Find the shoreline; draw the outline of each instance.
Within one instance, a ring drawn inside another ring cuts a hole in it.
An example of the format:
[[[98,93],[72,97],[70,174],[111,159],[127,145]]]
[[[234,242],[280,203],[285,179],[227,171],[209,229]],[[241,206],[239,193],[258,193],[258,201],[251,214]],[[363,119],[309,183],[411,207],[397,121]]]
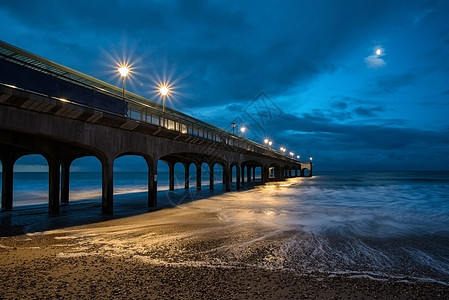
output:
[[[377,299],[443,299],[449,295],[449,284],[411,277],[384,276],[366,272],[352,273],[311,272],[303,269],[288,269],[288,262],[282,254],[284,241],[296,233],[288,226],[273,223],[269,199],[261,206],[265,209],[258,214],[248,215],[245,206],[240,206],[235,202],[266,193],[265,188],[226,193],[224,198],[222,192],[211,193],[202,191],[205,201],[197,202],[195,198],[185,199],[183,194],[172,193],[175,198],[165,198],[169,208],[160,207],[150,212],[141,209],[146,206],[145,195],[139,200],[136,193],[122,198],[118,197],[116,215],[109,217],[101,216],[101,203],[90,207],[89,212],[84,204],[64,206],[60,216],[50,218],[45,210],[7,212],[0,214],[2,226],[17,226],[17,233],[11,236],[0,237],[0,299],[74,298],[85,299],[254,299]],[[232,212],[220,210],[232,203]],[[222,202],[217,206],[212,203]]]
[[[449,286],[431,282],[416,282],[391,280],[379,280],[341,275],[321,273],[299,274],[291,270],[269,269],[245,265],[235,266],[207,266],[160,262],[156,263],[146,262],[135,255],[107,255],[100,251],[75,252],[65,256],[74,246],[70,239],[56,239],[60,235],[44,234],[0,238],[0,280],[2,284],[0,299],[37,299],[48,298],[69,299],[75,297],[79,299],[225,299],[377,299],[442,299],[448,296]]]
[[[0,237],[7,237],[41,231],[45,231],[70,226],[77,226],[112,220],[135,216],[166,209],[171,208],[188,203],[227,193],[236,193],[253,189],[256,185],[248,185],[242,188],[238,191],[225,192],[221,184],[217,184],[215,190],[211,191],[207,189],[197,191],[195,187],[188,190],[181,188],[170,191],[168,189],[158,191],[158,207],[148,207],[147,200],[148,195],[147,191],[137,192],[131,192],[119,194],[114,194],[114,211],[113,215],[102,215],[101,207],[102,205],[101,198],[83,199],[72,200],[67,204],[60,204],[60,213],[55,215],[49,215],[48,210],[48,203],[38,203],[27,205],[20,205],[13,207],[13,211],[0,211]]]

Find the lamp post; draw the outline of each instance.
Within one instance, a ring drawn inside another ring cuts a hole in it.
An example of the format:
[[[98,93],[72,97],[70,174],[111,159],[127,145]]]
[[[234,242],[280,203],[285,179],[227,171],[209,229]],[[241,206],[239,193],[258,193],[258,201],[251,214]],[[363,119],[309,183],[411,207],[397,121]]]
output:
[[[241,133],[242,137],[246,131],[246,126],[245,128],[244,126],[240,128]]]
[[[121,66],[123,67],[119,67],[118,70],[122,78],[122,88],[123,92],[122,96],[124,102],[125,100],[125,86],[126,76],[128,75],[130,70],[129,69],[127,66]]]
[[[233,135],[235,135],[235,128],[237,124],[234,122],[231,123],[231,124],[233,132]]]
[[[165,120],[165,98],[169,91],[168,87],[164,85],[160,87],[159,91],[162,96],[163,100],[163,127],[166,127]]]

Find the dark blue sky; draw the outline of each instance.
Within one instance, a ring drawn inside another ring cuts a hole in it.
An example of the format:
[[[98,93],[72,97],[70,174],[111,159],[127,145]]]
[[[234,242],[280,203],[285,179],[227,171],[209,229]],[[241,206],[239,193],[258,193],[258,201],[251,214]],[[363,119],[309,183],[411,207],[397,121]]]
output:
[[[228,130],[233,121],[248,128],[247,137],[261,143],[265,137],[272,139],[276,148],[283,146],[304,158],[313,157],[317,170],[449,170],[449,1],[351,1],[345,0],[273,1],[46,1],[0,1],[0,39],[51,60],[120,86],[120,79],[114,64],[125,59],[132,64],[132,76],[127,86],[129,90],[159,102],[154,92],[156,82],[166,79],[173,84],[173,93],[168,106]]]

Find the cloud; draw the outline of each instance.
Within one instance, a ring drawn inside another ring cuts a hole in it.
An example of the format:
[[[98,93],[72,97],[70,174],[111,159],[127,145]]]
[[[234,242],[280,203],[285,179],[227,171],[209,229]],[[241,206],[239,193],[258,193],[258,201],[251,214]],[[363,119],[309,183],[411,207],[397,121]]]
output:
[[[433,7],[429,7],[427,8],[426,8],[421,11],[415,16],[414,21],[415,24],[420,22],[428,17],[434,10],[434,8]]]
[[[305,114],[301,116],[284,115],[283,119],[290,121],[282,126],[274,125],[279,132],[278,136],[283,140],[274,140],[276,147],[281,144],[304,157],[313,156],[318,168],[322,170],[345,170],[352,169],[357,170],[376,169],[383,170],[406,169],[436,169],[441,170],[449,166],[449,158],[445,154],[449,140],[449,133],[422,129],[399,127],[392,125],[340,124],[319,114]],[[424,165],[415,166],[416,161],[425,161]],[[395,157],[389,157],[390,153],[394,153]],[[272,124],[279,124],[275,120]],[[388,124],[386,119],[384,124]]]
[[[372,117],[377,116],[379,112],[383,112],[385,110],[383,107],[379,106],[363,107],[361,106],[356,108],[355,107],[354,111],[358,116],[365,117]]]
[[[385,66],[386,64],[385,60],[381,57],[375,54],[372,55],[368,56],[364,58],[364,60],[367,67],[375,69],[380,68]]]
[[[415,79],[416,78],[415,74],[414,74],[410,72],[396,75],[392,75],[380,77],[376,80],[376,85],[378,90],[382,91],[385,93],[393,93],[395,92],[400,88],[410,85]]]
[[[89,54],[82,58],[82,71],[96,76],[99,72],[93,68],[101,58],[100,54],[92,55],[93,51],[113,45],[124,36],[140,45],[136,55],[142,56],[147,53],[155,68],[148,68],[147,72],[155,73],[163,71],[160,62],[164,59],[190,75],[183,80],[189,87],[189,107],[249,101],[259,90],[265,90],[273,96],[282,95],[288,88],[309,82],[324,73],[333,72],[336,68],[332,62],[335,56],[345,52],[348,40],[363,37],[363,30],[354,31],[354,28],[369,28],[390,6],[389,1],[379,1],[375,3],[355,3],[345,7],[333,1],[317,1],[313,3],[289,1],[282,4],[267,2],[261,5],[246,2],[230,1],[224,6],[212,1],[141,1],[134,3],[118,1],[84,1],[66,2],[42,1],[30,3],[18,0],[0,4],[4,10],[26,28],[34,41],[21,37],[16,38],[29,44],[32,50],[38,44],[42,47],[54,47],[59,50],[56,57],[63,65],[68,59],[63,45],[70,42],[79,47],[78,52]],[[148,87],[144,86],[134,92],[144,95]],[[31,9],[23,10],[24,5]],[[74,62],[71,67],[76,67]]]
[[[441,132],[411,128],[398,127],[394,126],[384,125],[342,124],[331,119],[320,113],[308,114],[297,116],[286,113],[268,124],[267,130],[277,132],[277,136],[283,137],[282,143],[289,144],[296,148],[300,148],[304,138],[308,140],[308,145],[316,145],[316,149],[331,150],[358,149],[387,150],[413,148],[418,145],[422,147],[436,148],[441,147],[445,148],[449,141],[449,135],[445,132]],[[384,109],[378,107],[380,111]],[[388,124],[387,119],[384,123]]]

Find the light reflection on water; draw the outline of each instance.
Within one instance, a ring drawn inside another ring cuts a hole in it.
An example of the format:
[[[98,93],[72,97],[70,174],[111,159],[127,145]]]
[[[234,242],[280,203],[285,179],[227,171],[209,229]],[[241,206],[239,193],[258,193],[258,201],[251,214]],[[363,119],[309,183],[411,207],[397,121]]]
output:
[[[273,231],[294,231],[298,232],[284,241],[282,248],[284,266],[300,270],[336,272],[364,273],[434,279],[449,283],[449,228],[448,173],[434,174],[434,178],[421,174],[423,180],[413,172],[408,179],[394,174],[357,174],[352,177],[347,174],[341,177],[328,178],[321,176],[309,179],[305,178],[292,179],[285,183],[272,183],[249,192],[238,193],[238,198],[224,195],[193,204],[197,208],[217,213],[222,219],[235,224],[242,224],[254,222],[271,227]]]

